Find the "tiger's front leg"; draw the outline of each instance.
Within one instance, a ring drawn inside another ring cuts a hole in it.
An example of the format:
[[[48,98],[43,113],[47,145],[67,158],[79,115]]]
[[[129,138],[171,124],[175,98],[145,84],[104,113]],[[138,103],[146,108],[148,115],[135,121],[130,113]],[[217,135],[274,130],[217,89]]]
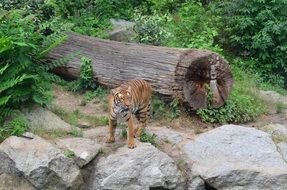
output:
[[[128,122],[127,120],[128,124],[128,147],[132,149],[136,147],[135,141],[134,138],[134,131],[133,126],[132,117],[129,117]]]
[[[107,140],[107,143],[113,143],[115,140],[114,134],[117,123],[117,120],[112,120],[110,117],[109,122],[109,136]]]

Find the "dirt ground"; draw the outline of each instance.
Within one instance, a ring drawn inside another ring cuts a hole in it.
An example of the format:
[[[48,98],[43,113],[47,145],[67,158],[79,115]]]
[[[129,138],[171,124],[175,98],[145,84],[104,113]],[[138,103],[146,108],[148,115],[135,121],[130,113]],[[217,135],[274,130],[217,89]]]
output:
[[[85,115],[92,116],[108,116],[108,112],[103,109],[105,103],[104,101],[100,102],[91,101],[86,103],[83,106],[83,95],[78,93],[74,93],[66,90],[63,87],[55,85],[54,88],[54,97],[53,105],[61,108],[68,112],[78,111]],[[153,120],[149,121],[148,126],[153,127],[160,127],[164,126],[170,128],[172,128],[180,132],[193,135],[199,134],[220,126],[219,124],[213,124],[202,122],[196,115],[190,116],[183,115],[176,119],[167,121],[163,120]],[[269,108],[268,113],[259,117],[254,121],[246,123],[237,123],[240,125],[259,128],[271,123],[278,123],[287,126],[287,112],[286,108],[282,113],[277,113],[275,108],[271,103]]]

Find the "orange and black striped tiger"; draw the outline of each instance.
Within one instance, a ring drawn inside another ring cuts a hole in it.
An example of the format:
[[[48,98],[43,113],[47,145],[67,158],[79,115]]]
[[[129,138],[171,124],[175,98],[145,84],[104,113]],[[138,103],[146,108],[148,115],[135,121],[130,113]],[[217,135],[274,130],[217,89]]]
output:
[[[126,83],[121,85],[117,88],[111,90],[111,94],[108,99],[109,99],[109,136],[107,142],[111,143],[115,141],[114,132],[117,124],[117,120],[125,120],[128,124],[128,148],[135,148],[136,146],[134,140],[134,132],[136,131],[136,137],[141,135],[142,128],[146,126],[146,122],[149,116],[150,110],[150,103],[152,90],[149,84],[144,80],[131,80]],[[132,113],[142,125],[137,130],[134,130],[132,118]]]

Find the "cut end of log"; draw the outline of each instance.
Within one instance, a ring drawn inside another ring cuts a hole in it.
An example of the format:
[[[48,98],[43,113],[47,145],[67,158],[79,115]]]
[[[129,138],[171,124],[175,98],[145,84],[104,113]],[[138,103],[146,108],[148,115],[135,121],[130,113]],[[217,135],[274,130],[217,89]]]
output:
[[[191,108],[195,109],[209,107],[207,106],[217,108],[223,105],[227,99],[231,91],[232,86],[233,82],[232,74],[230,68],[225,59],[213,52],[200,50],[191,50],[186,56],[183,61],[180,65],[187,68],[184,81],[183,88],[184,102],[187,102]]]

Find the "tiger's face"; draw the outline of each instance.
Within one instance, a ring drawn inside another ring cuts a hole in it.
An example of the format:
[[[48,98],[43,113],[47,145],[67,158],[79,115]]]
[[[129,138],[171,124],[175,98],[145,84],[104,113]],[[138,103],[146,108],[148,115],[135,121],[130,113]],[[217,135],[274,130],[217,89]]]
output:
[[[132,102],[131,89],[129,86],[127,89],[118,88],[114,89],[111,90],[112,94],[114,97],[115,110],[114,110],[116,113],[125,112],[129,111],[131,107]]]

